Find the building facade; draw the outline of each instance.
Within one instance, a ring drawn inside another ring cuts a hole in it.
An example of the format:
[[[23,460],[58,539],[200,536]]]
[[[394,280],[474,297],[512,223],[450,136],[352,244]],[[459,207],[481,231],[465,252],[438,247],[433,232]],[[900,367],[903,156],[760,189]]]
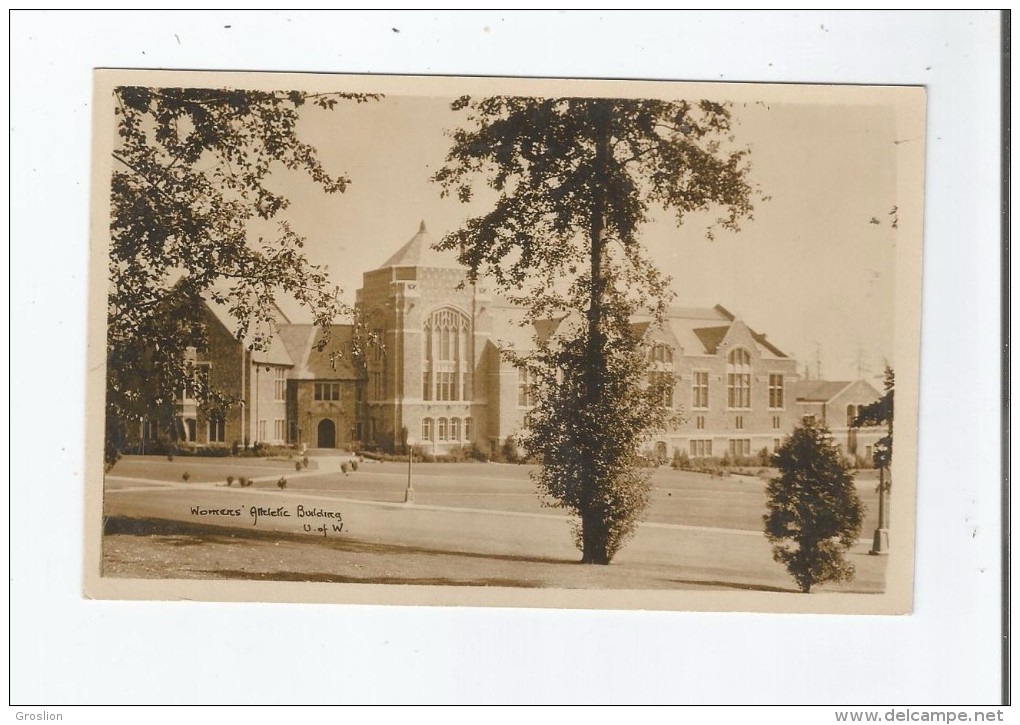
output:
[[[855,428],[853,424],[861,408],[879,399],[881,394],[869,383],[863,380],[845,381],[805,380],[795,385],[794,394],[800,414],[805,417],[810,416],[825,423],[839,448],[847,457],[869,463],[873,460],[874,447],[886,432],[882,427]]]
[[[246,351],[224,306],[205,302],[209,345],[193,355],[197,375],[238,403],[223,410],[204,410],[186,389],[178,402],[174,434],[179,445],[234,447],[258,443],[323,448],[403,450],[408,443],[438,455],[471,445],[491,456],[521,431],[533,402],[528,374],[514,365],[508,351],[525,352],[557,331],[563,319],[526,323],[524,310],[509,303],[483,282],[472,284],[453,253],[436,251],[423,221],[417,233],[378,268],[364,273],[355,304],[366,335],[356,346],[353,325],[334,325],[326,342],[319,327],[291,323],[281,311],[274,318],[275,333],[267,351]],[[649,349],[652,377],[670,375],[674,384],[662,403],[680,413],[674,427],[653,436],[646,453],[662,461],[683,453],[692,459],[723,458],[738,460],[772,451],[806,414],[825,420],[848,456],[868,456],[881,430],[853,430],[851,414],[880,396],[868,382],[801,381],[796,361],[719,304],[712,308],[671,308],[662,323],[636,318],[633,328]],[[143,423],[139,431],[143,439],[159,437],[159,426]]]

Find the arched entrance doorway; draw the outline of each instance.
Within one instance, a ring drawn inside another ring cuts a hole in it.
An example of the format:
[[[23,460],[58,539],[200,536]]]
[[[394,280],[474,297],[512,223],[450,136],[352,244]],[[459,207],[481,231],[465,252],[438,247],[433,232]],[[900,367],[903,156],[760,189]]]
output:
[[[336,448],[336,427],[334,422],[330,419],[324,419],[318,424],[317,433],[317,448]]]

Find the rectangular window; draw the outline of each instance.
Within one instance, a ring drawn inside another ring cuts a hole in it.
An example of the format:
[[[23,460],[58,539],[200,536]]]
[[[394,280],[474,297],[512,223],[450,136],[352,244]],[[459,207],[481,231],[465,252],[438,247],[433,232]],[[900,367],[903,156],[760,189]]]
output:
[[[314,383],[314,399],[318,401],[340,401],[340,383]]]
[[[437,381],[436,400],[444,401],[457,400],[457,395],[455,373],[451,372],[438,372],[436,375]]]
[[[712,457],[712,440],[708,439],[693,439],[695,440],[690,440],[689,445],[690,456],[698,458],[703,457]]]
[[[371,391],[371,399],[376,400],[381,400],[383,397],[383,383],[381,371],[373,371],[371,374],[371,382],[372,386]]]
[[[729,452],[731,457],[737,458],[750,456],[750,439],[729,439]]]
[[[208,442],[213,443],[221,443],[225,441],[224,421],[221,416],[212,416],[208,422]]]
[[[662,387],[660,403],[664,407],[673,408],[673,377],[670,373],[657,371],[654,371],[649,374],[650,385]]]
[[[428,401],[432,399],[432,388],[431,377],[428,372],[424,372],[422,378],[422,400]]]
[[[739,415],[735,417],[735,429],[740,430],[744,429],[744,417]]]
[[[187,442],[195,442],[197,437],[197,421],[193,418],[189,418],[185,420]]]
[[[673,352],[672,348],[664,344],[657,344],[652,348],[651,359],[652,362],[661,363],[673,363]]]
[[[267,420],[259,420],[257,430],[258,436],[257,440],[260,442],[266,441],[267,435]]]
[[[728,407],[733,408],[750,408],[750,373],[727,373]]]
[[[701,415],[696,416],[696,428],[699,430],[703,430],[705,427],[705,417]]]
[[[528,369],[521,366],[518,370],[518,407],[534,407],[534,393],[530,373]]]
[[[769,407],[775,409],[782,409],[784,406],[784,376],[781,374],[769,374]]]
[[[708,387],[709,381],[709,376],[708,372],[703,371],[701,372],[694,372],[693,377],[693,408],[704,409],[709,407]]]
[[[471,441],[472,433],[472,418],[468,417],[464,419],[464,439],[467,441]]]
[[[200,363],[195,366],[191,379],[186,380],[183,395],[183,399],[189,401],[194,401],[200,396],[208,396],[210,375],[210,363]]]
[[[462,379],[463,393],[461,399],[467,401],[472,400],[473,396],[472,385],[472,376],[470,372],[464,372],[462,375]]]
[[[274,369],[274,399],[277,401],[284,401],[286,398],[286,370],[282,367],[278,367]]]
[[[781,426],[781,417],[777,415],[772,416],[772,428],[778,430]]]
[[[285,440],[286,434],[285,423],[285,419],[274,419],[274,440],[281,441]]]
[[[210,363],[200,363],[196,369],[196,381],[197,395],[205,397],[208,396],[210,388],[210,371],[211,367]]]
[[[777,438],[773,439],[773,451],[774,451],[778,450],[781,445],[781,439]]]

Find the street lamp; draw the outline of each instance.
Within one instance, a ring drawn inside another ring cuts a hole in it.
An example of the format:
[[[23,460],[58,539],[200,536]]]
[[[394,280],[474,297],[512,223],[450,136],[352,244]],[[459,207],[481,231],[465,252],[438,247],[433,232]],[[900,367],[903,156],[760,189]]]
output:
[[[878,493],[879,497],[878,526],[874,532],[872,549],[868,553],[872,555],[886,555],[889,551],[888,524],[888,514],[886,502],[886,492],[890,489],[891,479],[887,482],[886,477],[886,466],[882,465],[879,470],[879,480]]]
[[[412,470],[413,448],[414,442],[412,438],[408,437],[406,443],[408,455],[408,471],[407,486],[405,492],[404,504],[414,504],[414,493],[412,479]]]

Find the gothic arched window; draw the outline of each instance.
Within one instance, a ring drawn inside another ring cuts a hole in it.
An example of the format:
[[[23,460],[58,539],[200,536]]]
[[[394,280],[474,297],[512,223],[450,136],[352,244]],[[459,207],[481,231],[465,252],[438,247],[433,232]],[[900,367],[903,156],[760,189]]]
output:
[[[422,394],[423,400],[454,401],[472,399],[471,360],[471,327],[469,318],[459,311],[449,308],[443,308],[433,312],[426,320],[423,327],[423,357]]]

